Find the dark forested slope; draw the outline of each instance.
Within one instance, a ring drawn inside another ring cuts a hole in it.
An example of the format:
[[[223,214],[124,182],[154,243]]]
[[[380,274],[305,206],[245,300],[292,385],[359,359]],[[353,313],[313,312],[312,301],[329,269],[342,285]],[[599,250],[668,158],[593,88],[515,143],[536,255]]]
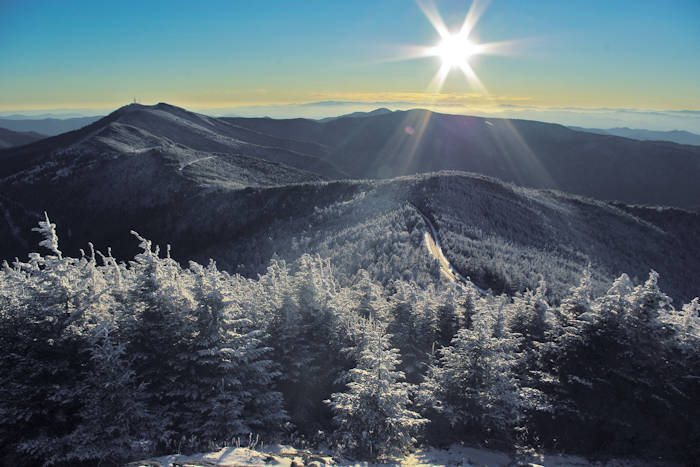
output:
[[[36,141],[46,137],[46,136],[32,131],[24,132],[13,131],[0,127],[0,149],[4,148],[8,148],[25,145]]]
[[[298,119],[284,120],[231,118],[225,121],[279,137],[317,143],[328,148],[327,160],[356,178],[383,178],[448,169],[476,172],[534,188],[552,188],[605,200],[618,200],[630,203],[670,205],[684,207],[696,206],[700,200],[700,148],[664,142],[639,141],[620,137],[579,132],[560,125],[532,121],[499,119],[440,114],[424,110],[411,110],[354,118],[341,118],[325,122]]]

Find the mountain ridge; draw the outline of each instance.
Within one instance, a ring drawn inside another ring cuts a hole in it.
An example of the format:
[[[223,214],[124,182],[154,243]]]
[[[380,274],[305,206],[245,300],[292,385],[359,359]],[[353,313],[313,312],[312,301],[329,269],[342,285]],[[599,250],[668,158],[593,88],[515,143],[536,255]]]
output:
[[[615,136],[580,133],[561,125],[525,120],[511,120],[441,114],[418,109],[358,118],[339,119],[323,122],[301,119],[286,120],[226,118],[233,123],[283,138],[293,138],[299,141],[315,142],[330,148],[327,159],[355,178],[379,178],[442,170],[459,170],[481,173],[534,188],[555,189],[611,201],[689,207],[696,206],[700,197],[700,189],[695,181],[700,175],[700,148],[661,142],[643,142]]]
[[[645,141],[665,141],[679,144],[700,146],[700,135],[689,131],[681,130],[660,131],[643,129],[637,129],[626,127],[616,127],[607,129],[593,128],[587,128],[575,126],[568,127],[577,131],[607,135],[611,135]]]
[[[0,149],[20,146],[32,143],[41,139],[46,138],[46,135],[40,134],[33,131],[26,131],[20,132],[7,129],[0,127]]]
[[[390,109],[383,107],[372,110],[366,112],[360,111],[354,112],[333,117],[328,117],[319,119],[317,120],[324,123],[326,122],[343,118],[360,118],[370,116],[386,114],[392,112]]]
[[[14,118],[0,117],[0,127],[22,132],[32,131],[49,136],[55,136],[67,132],[79,129],[102,118],[102,116],[92,116],[88,117],[54,118],[56,117],[44,118],[39,118],[27,117],[20,119]]]

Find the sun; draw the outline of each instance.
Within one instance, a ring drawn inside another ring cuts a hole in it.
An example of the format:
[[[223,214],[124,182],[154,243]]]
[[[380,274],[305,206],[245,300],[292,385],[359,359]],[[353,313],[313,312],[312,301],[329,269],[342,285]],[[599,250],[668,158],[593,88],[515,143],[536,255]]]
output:
[[[447,65],[451,68],[461,67],[470,57],[479,53],[479,45],[474,43],[462,34],[456,34],[452,35],[448,35],[442,39],[440,43],[433,49],[433,53],[441,59],[443,64]]]
[[[486,55],[502,53],[508,50],[512,41],[481,43],[476,40],[473,34],[479,20],[487,5],[487,0],[473,0],[460,28],[452,32],[446,25],[436,7],[433,0],[416,0],[419,6],[439,36],[439,42],[434,47],[416,47],[414,57],[439,57],[442,63],[428,86],[435,94],[439,94],[448,75],[453,70],[462,72],[473,90],[487,96],[488,92],[472,67],[470,62],[477,55]]]
[[[442,88],[449,74],[454,71],[463,74],[469,86],[474,93],[489,97],[488,91],[480,79],[472,65],[475,55],[511,55],[519,41],[510,40],[494,42],[480,42],[474,32],[478,22],[489,0],[473,0],[460,27],[451,30],[445,23],[433,0],[415,0],[423,12],[426,18],[434,28],[439,38],[439,42],[432,46],[405,46],[401,48],[398,54],[386,61],[418,59],[430,57],[440,58],[441,64],[426,89],[436,96],[441,93]]]

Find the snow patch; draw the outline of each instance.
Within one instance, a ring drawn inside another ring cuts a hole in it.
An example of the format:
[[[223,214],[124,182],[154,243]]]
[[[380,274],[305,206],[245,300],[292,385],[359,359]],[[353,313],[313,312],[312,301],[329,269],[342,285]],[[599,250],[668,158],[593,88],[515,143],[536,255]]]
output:
[[[402,458],[379,463],[372,463],[336,457],[323,453],[306,450],[298,450],[288,445],[273,445],[258,449],[240,447],[226,447],[214,452],[189,455],[170,455],[139,462],[129,463],[129,467],[147,466],[152,467],[171,467],[175,465],[188,466],[263,466],[287,467],[308,465],[359,466],[367,467],[376,466],[463,466],[468,467],[475,466],[504,467],[518,465],[557,467],[576,466],[640,467],[649,467],[663,464],[635,460],[613,459],[606,462],[591,462],[579,456],[535,454],[535,463],[523,463],[505,453],[484,448],[471,447],[460,445],[453,445],[446,449],[431,448],[421,449]]]

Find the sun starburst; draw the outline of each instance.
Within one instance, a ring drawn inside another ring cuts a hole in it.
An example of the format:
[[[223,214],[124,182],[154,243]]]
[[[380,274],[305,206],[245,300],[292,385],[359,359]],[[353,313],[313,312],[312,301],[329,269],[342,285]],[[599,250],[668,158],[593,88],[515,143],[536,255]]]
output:
[[[461,70],[472,88],[486,95],[486,90],[469,62],[470,58],[476,55],[488,52],[488,44],[479,44],[470,37],[472,32],[485,8],[486,4],[476,0],[472,3],[458,32],[453,33],[449,30],[434,4],[428,0],[423,0],[418,3],[424,14],[431,23],[440,37],[440,42],[435,46],[426,48],[425,56],[438,56],[441,60],[441,65],[428,87],[436,94],[440,92],[445,81],[451,70],[456,69]]]
[[[428,57],[439,57],[442,63],[427,88],[436,94],[439,94],[449,73],[453,70],[460,70],[466,78],[471,88],[487,96],[488,92],[470,63],[470,59],[477,55],[501,53],[513,43],[508,42],[492,43],[480,43],[475,40],[472,33],[486,7],[487,2],[474,0],[471,5],[462,24],[457,32],[451,32],[445,23],[433,2],[429,0],[419,0],[418,5],[433,26],[439,37],[439,41],[436,45],[428,47],[412,47],[410,56],[401,57],[401,59]]]

